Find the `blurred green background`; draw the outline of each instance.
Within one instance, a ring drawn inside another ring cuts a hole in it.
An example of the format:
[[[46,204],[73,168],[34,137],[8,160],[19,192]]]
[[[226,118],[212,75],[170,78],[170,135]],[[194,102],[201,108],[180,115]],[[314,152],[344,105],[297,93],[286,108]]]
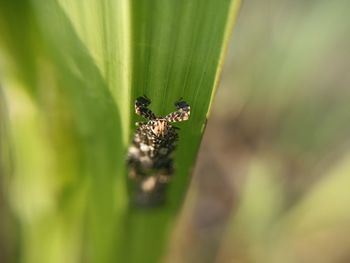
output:
[[[328,1],[324,0],[271,0],[267,1],[247,0],[243,3],[227,55],[221,81],[210,115],[191,183],[182,212],[175,226],[164,262],[176,262],[313,263],[350,263],[350,79],[348,72],[350,68],[350,2],[345,0]],[[35,144],[29,145],[25,144],[27,136],[37,136],[36,127],[23,126],[14,131],[23,142],[18,144],[32,153],[32,159],[23,161],[43,170],[16,182],[24,189],[40,188],[35,191],[11,194],[12,202],[22,206],[15,208],[29,225],[20,225],[4,198],[14,189],[3,188],[5,192],[0,195],[0,262],[20,261],[17,240],[23,232],[37,238],[23,241],[40,249],[45,243],[45,238],[55,238],[55,242],[51,248],[53,256],[58,255],[52,262],[64,262],[66,256],[56,250],[56,244],[68,242],[67,247],[73,250],[80,246],[82,240],[74,239],[81,231],[79,206],[81,210],[101,194],[106,201],[112,197],[102,192],[96,192],[87,198],[87,187],[91,182],[88,176],[79,179],[66,174],[62,179],[62,184],[68,183],[68,187],[58,196],[66,215],[58,218],[55,209],[40,224],[41,233],[30,233],[37,228],[30,225],[41,212],[51,208],[58,186],[52,183],[50,178],[43,176],[47,170],[54,169],[59,174],[62,167],[56,167],[54,163],[47,163],[45,167],[40,166],[40,157],[51,154],[37,150],[50,148]],[[77,142],[78,135],[62,139],[53,126],[51,131],[62,154],[62,160],[73,160],[82,151],[93,127],[83,119],[79,127],[86,136]],[[19,93],[10,95],[17,100],[10,101],[14,120],[24,125],[38,124],[37,109],[27,97]],[[0,127],[1,171],[12,171],[9,146],[6,142],[8,127]],[[108,221],[102,236],[91,234],[92,246],[101,246],[100,252],[114,250],[103,246],[110,245],[114,237],[109,235],[109,223],[118,216],[106,214]],[[69,102],[56,100],[61,94],[40,94],[55,107],[65,108]],[[122,143],[116,139],[111,146],[96,141],[91,147],[105,147],[110,154],[115,154],[113,146]],[[67,125],[59,129],[71,129],[72,117],[63,112],[57,118]],[[99,158],[93,155],[77,162],[99,161],[100,165],[95,169],[103,169],[106,155]],[[119,129],[118,124],[101,123],[105,130],[101,131],[102,136]],[[0,116],[7,116],[5,102],[0,95]],[[59,224],[56,233],[46,233],[52,224]],[[51,67],[47,64],[48,81],[52,86],[56,79],[50,79]],[[31,199],[12,200],[21,196],[30,197],[41,202],[33,204]],[[115,113],[101,106],[113,118]],[[26,255],[35,259],[38,255],[30,255],[30,251],[25,251]],[[121,203],[107,203],[111,207],[117,207]],[[0,184],[6,184],[9,179],[4,177]],[[76,163],[65,163],[72,166],[73,175]],[[93,76],[97,86],[100,76]],[[66,207],[65,200],[75,200]],[[86,112],[87,120],[94,113]],[[87,225],[93,228],[98,220]],[[99,208],[101,212],[110,211],[106,208]],[[76,143],[80,147],[69,147]],[[106,94],[100,94],[102,100]],[[77,105],[78,110],[85,110]],[[98,180],[92,183],[102,183]]]
[[[243,2],[224,69],[221,85],[218,91],[202,144],[193,180],[170,251],[168,262],[242,262],[341,263],[350,262],[350,51],[350,1],[266,1],[252,0]]]

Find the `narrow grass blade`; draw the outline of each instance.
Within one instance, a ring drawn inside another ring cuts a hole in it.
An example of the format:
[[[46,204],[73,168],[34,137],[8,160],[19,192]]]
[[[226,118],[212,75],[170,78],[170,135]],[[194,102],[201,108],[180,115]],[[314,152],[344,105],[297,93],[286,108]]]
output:
[[[127,229],[129,237],[125,251],[129,254],[125,260],[129,262],[157,262],[165,246],[174,218],[182,203],[186,190],[209,112],[211,103],[217,86],[225,49],[241,1],[208,1],[204,2],[199,0],[189,1],[154,1],[134,0],[131,7],[132,29],[132,98],[146,94],[152,101],[151,108],[158,116],[164,116],[174,110],[174,103],[181,97],[191,105],[191,116],[189,121],[177,125],[180,129],[178,146],[175,157],[176,170],[169,187],[166,206],[153,211],[142,211],[135,209],[131,209]],[[129,109],[133,113],[132,104]]]
[[[79,2],[64,0],[26,0],[19,2],[1,1],[0,20],[0,58],[5,64],[5,77],[0,80],[4,84],[10,112],[11,146],[14,150],[13,158],[16,168],[10,183],[12,207],[22,227],[19,252],[23,262],[76,262],[81,259],[91,262],[157,262],[163,255],[174,217],[182,203],[218,81],[225,50],[240,2],[239,0],[179,1],[111,0]],[[125,154],[134,126],[133,99],[144,94],[153,99],[152,109],[159,115],[164,115],[174,110],[174,102],[182,96],[190,105],[192,110],[190,121],[177,125],[181,128],[179,143],[175,158],[176,172],[170,185],[166,205],[157,209],[144,211],[127,204]]]

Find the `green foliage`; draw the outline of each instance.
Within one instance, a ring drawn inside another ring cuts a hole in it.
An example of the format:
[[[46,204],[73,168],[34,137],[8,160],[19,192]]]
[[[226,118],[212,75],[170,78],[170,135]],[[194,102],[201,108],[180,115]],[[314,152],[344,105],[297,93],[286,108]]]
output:
[[[24,1],[1,1],[0,20],[0,58],[2,62],[4,75],[1,80],[5,89],[10,111],[9,126],[10,135],[7,143],[11,146],[15,170],[11,175],[7,175],[9,191],[6,197],[21,227],[17,251],[20,262],[77,262],[81,260],[91,262],[154,262],[160,259],[169,237],[171,224],[182,202],[204,128],[223,60],[224,51],[240,1],[184,1],[107,0],[101,1],[28,0]],[[176,156],[177,171],[169,189],[167,206],[151,211],[143,211],[129,206],[126,185],[125,153],[134,126],[133,99],[144,93],[152,99],[152,108],[159,115],[172,111],[174,101],[181,97],[187,100],[193,109],[190,121],[181,125],[180,142]]]

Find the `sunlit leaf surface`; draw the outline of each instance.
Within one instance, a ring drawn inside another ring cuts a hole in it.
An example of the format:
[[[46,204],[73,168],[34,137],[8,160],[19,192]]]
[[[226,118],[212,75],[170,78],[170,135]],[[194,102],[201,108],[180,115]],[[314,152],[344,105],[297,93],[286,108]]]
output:
[[[1,1],[0,22],[0,57],[4,74],[1,79],[9,106],[9,128],[15,168],[10,181],[8,198],[21,227],[17,252],[22,262],[77,262],[81,260],[91,262],[154,262],[160,259],[166,245],[171,224],[183,200],[219,76],[224,53],[240,1],[236,0],[183,1],[106,0],[102,1],[29,0],[18,2]],[[166,206],[150,211],[145,211],[129,206],[126,185],[125,153],[134,128],[133,100],[144,93],[153,100],[151,108],[160,116],[174,110],[173,102],[182,96],[192,107],[191,120],[178,126],[181,128],[179,144],[175,159],[177,171],[170,186]]]

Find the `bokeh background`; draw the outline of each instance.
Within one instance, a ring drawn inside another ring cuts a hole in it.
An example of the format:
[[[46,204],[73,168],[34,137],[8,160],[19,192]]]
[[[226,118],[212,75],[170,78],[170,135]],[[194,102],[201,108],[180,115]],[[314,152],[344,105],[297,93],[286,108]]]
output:
[[[344,0],[244,0],[227,54],[221,81],[207,125],[194,173],[184,205],[176,223],[164,262],[175,263],[212,263],[346,263],[350,262],[350,31],[350,1]],[[43,157],[52,155],[51,151],[43,152],[39,149],[50,149],[38,135],[39,127],[29,126],[40,122],[35,118],[37,110],[23,93],[17,93],[13,106],[17,110],[12,118],[24,125],[13,131],[23,146],[18,152],[22,162],[36,173],[31,174],[18,168],[25,177],[15,183],[20,186],[15,194],[17,207],[24,219],[21,225],[6,199],[12,190],[5,187],[9,178],[1,177],[0,210],[0,262],[20,261],[22,257],[15,252],[24,248],[24,254],[31,259],[41,258],[25,246],[50,255],[53,262],[60,262],[60,258],[74,260],[69,256],[79,250],[86,237],[82,234],[84,210],[85,202],[99,207],[101,203],[94,203],[95,197],[102,196],[102,201],[111,200],[104,192],[104,185],[88,199],[84,189],[85,181],[64,172],[58,183],[51,177],[45,177],[47,169],[52,169],[50,161],[41,167]],[[57,99],[65,97],[55,89],[57,80],[51,76],[52,67],[39,60],[45,70],[39,76],[45,76],[41,85],[46,87],[45,80],[53,86],[48,86],[49,92],[40,94],[47,108],[58,107],[61,114],[50,116],[47,121],[59,118],[65,127],[52,125],[51,131],[72,129],[70,115],[66,115],[66,101]],[[58,142],[61,162],[72,167],[72,175],[79,164],[76,144],[85,144],[74,136],[64,138],[54,132],[50,135]],[[0,121],[0,172],[13,170],[6,125],[6,121]],[[108,240],[109,230],[102,234],[89,237],[100,251],[114,250],[114,240]],[[106,156],[92,155],[91,164],[98,159],[102,164],[95,169],[104,171],[103,163],[106,157],[114,165],[115,146],[121,142],[106,145]],[[101,120],[89,103],[82,115],[88,123],[91,117]],[[114,226],[114,219],[109,213],[97,224],[88,224],[97,229],[105,224]],[[4,94],[0,94],[0,119],[8,115]],[[63,244],[71,249],[65,256],[56,248]],[[66,57],[75,55],[80,59],[77,45]],[[18,13],[19,25],[25,25],[25,16]],[[104,181],[112,193],[114,188],[108,178]],[[46,241],[53,241],[52,247],[41,249]],[[70,76],[70,71],[63,62],[61,70]],[[24,158],[21,149],[31,153],[29,159]],[[118,128],[105,125],[113,135]],[[116,204],[108,203],[103,211],[108,211]],[[31,61],[31,53],[22,52],[24,57]],[[36,222],[36,217],[41,213],[46,216]],[[27,137],[34,137],[34,143],[28,143]],[[64,167],[58,166],[56,172],[64,171]],[[60,53],[56,57],[60,62],[63,57]],[[34,72],[27,72],[29,81]],[[83,254],[88,252],[88,247],[83,247]],[[56,39],[56,25],[52,39]],[[103,130],[99,138],[106,137]],[[144,231],[141,226],[135,233]],[[94,106],[95,100],[87,100]],[[22,247],[16,241],[22,239]],[[59,199],[57,208],[54,198]],[[34,207],[27,206],[34,201]],[[103,110],[105,100],[101,100]],[[75,194],[75,189],[83,189]],[[58,229],[51,234],[50,229]]]
[[[207,126],[189,193],[170,247],[167,262],[264,262],[341,263],[350,262],[350,49],[350,2],[339,0],[334,1],[272,0],[268,1],[250,0],[243,3],[226,61],[221,82]]]

